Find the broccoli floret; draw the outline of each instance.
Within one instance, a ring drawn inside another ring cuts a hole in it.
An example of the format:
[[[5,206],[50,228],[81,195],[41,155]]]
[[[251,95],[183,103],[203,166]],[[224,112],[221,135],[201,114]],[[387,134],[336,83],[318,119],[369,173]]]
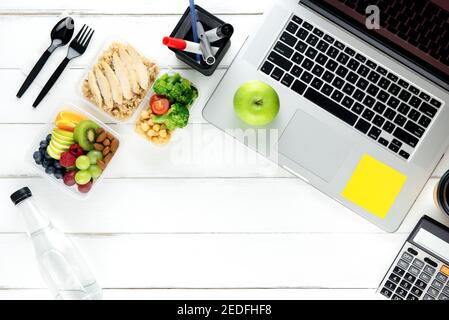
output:
[[[170,103],[180,103],[185,106],[191,105],[198,96],[198,92],[196,88],[192,86],[191,81],[182,78],[178,73],[170,77],[168,74],[166,74],[159,78],[155,83],[153,88],[156,94],[165,96],[169,99]]]
[[[175,103],[166,114],[159,116],[153,116],[152,118],[153,122],[160,124],[165,123],[168,129],[173,130],[177,128],[183,128],[187,125],[190,115],[189,110],[181,104]]]

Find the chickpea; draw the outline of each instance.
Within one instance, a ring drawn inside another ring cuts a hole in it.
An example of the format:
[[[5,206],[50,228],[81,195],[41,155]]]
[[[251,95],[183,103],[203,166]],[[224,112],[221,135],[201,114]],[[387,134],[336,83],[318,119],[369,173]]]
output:
[[[159,133],[160,137],[165,138],[167,135],[167,131],[165,130],[160,130]]]
[[[157,132],[160,131],[161,126],[158,124],[154,124],[153,129],[153,130]]]
[[[165,124],[162,124],[161,126],[161,130],[166,130],[167,128]]]
[[[141,125],[141,129],[146,132],[147,131],[150,129],[149,125],[145,123],[142,123]]]
[[[154,124],[153,120],[151,119],[150,118],[147,122],[149,126],[153,126]]]
[[[152,140],[153,143],[158,144],[159,142],[159,138],[157,137],[153,137]]]
[[[156,134],[154,130],[150,129],[152,130],[147,131],[147,135],[150,137],[156,136],[154,135]]]
[[[141,114],[141,119],[144,120],[148,119],[149,117],[150,116],[148,111],[144,110]]]

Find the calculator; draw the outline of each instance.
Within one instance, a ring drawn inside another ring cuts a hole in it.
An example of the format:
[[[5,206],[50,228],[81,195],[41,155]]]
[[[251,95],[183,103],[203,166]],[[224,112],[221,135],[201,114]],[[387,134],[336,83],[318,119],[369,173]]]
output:
[[[449,228],[427,216],[423,216],[406,241],[377,290],[377,295],[385,299],[394,300],[449,300]]]

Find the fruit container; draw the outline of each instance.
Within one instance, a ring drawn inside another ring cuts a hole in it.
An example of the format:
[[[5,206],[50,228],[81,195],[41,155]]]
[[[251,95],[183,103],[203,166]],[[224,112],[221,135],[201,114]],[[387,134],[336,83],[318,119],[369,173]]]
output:
[[[142,137],[153,144],[159,146],[164,146],[168,144],[176,131],[184,129],[188,124],[190,116],[190,111],[197,102],[199,98],[199,94],[198,87],[180,73],[175,73],[170,71],[158,78],[153,86],[145,107],[140,111],[135,123],[135,131]],[[178,96],[182,98],[173,98],[172,93],[161,93],[160,80],[169,81],[176,78],[174,84],[184,84],[184,79],[186,86],[179,92],[186,93]],[[159,107],[153,108],[153,102]],[[176,109],[172,106],[178,105]],[[159,114],[154,113],[159,110]],[[172,120],[176,118],[176,122]]]
[[[159,73],[159,68],[157,63],[146,55],[137,50],[134,46],[123,40],[108,39],[102,47],[80,81],[77,91],[82,99],[86,101],[91,109],[105,116],[109,121],[127,123],[133,122],[140,109],[145,105],[152,86]],[[133,76],[130,76],[128,65],[133,71]],[[111,93],[103,95],[103,88],[106,87],[105,92]],[[127,85],[122,85],[122,83],[127,83]],[[109,96],[105,100],[104,96]],[[94,84],[92,87],[90,83]]]
[[[100,183],[106,171],[112,163],[120,149],[120,137],[114,130],[89,113],[72,104],[67,103],[56,112],[49,125],[41,132],[29,151],[26,155],[26,162],[32,165],[39,174],[59,187],[60,190],[78,199],[88,199]]]

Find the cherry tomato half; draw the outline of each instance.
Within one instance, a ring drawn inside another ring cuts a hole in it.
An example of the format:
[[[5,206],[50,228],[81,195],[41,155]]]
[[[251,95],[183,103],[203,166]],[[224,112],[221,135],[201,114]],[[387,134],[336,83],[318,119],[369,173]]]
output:
[[[167,99],[163,98],[152,102],[151,105],[151,109],[154,114],[158,115],[162,115],[166,113],[169,110],[170,106],[169,102]]]
[[[161,95],[153,94],[150,99],[150,107],[152,103],[158,100],[160,100],[166,98],[166,97]]]

